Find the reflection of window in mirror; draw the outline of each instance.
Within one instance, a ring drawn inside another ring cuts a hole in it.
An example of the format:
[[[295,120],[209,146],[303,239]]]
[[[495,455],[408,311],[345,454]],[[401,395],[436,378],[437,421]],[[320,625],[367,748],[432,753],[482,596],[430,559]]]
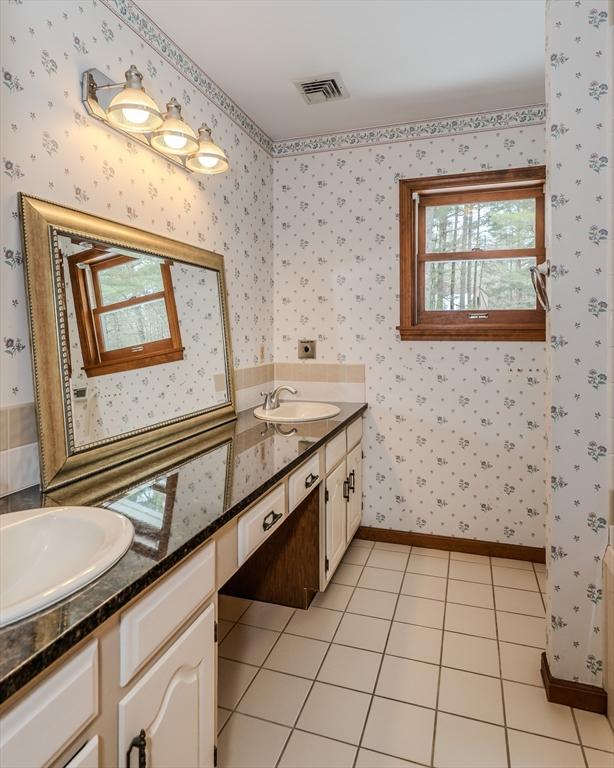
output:
[[[115,252],[111,246],[87,244],[87,248],[68,257],[69,269],[85,372],[88,377],[124,371],[181,360],[184,352],[182,343],[171,274],[173,262],[148,256],[134,257]]]

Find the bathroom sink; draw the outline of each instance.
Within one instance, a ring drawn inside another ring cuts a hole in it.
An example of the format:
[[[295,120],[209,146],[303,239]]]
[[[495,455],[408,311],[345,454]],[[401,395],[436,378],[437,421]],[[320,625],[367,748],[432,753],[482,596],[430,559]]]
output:
[[[69,595],[95,579],[108,569],[124,555],[132,542],[134,531],[132,524],[127,518],[111,510],[86,507],[57,507],[8,513],[0,516],[0,628],[39,611]]]
[[[258,407],[254,410],[254,414],[257,418],[271,422],[279,422],[277,423],[312,421],[330,418],[337,415],[340,411],[338,407],[327,403],[317,402],[286,401],[279,404],[279,407],[271,410],[264,410],[262,406]]]

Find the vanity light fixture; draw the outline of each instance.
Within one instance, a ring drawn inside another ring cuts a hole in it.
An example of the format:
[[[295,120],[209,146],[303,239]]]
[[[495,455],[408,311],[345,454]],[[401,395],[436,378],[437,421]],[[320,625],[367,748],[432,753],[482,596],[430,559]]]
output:
[[[224,152],[213,140],[211,134],[211,130],[204,122],[199,129],[199,143],[197,151],[190,155],[186,161],[186,166],[191,170],[197,173],[208,174],[216,174],[224,172],[228,169],[229,165],[227,158]]]
[[[126,81],[121,91],[113,97],[107,110],[107,115],[110,123],[114,126],[131,132],[142,133],[149,133],[162,125],[163,118],[154,100],[144,91],[142,74],[138,70],[134,64],[125,73]],[[111,85],[102,87],[112,88],[116,86]]]
[[[151,146],[165,153],[177,155],[188,155],[198,149],[198,141],[195,131],[181,118],[181,106],[175,98],[171,98],[167,105],[167,110],[162,125],[152,133]]]
[[[182,119],[180,103],[173,97],[168,101],[166,114],[162,114],[154,100],[144,90],[142,74],[134,64],[125,73],[125,82],[115,82],[98,69],[90,69],[84,72],[82,80],[82,101],[88,114],[123,134],[153,150],[167,161],[179,166],[188,171],[204,174],[216,174],[229,170],[229,162],[223,150],[213,142],[209,128],[204,123],[197,134],[190,125]],[[119,93],[111,94],[119,89]]]

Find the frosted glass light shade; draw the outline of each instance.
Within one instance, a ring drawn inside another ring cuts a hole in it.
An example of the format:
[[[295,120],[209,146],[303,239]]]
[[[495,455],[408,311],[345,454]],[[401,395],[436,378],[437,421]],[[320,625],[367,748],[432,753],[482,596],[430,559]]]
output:
[[[191,170],[197,173],[208,174],[215,174],[224,172],[228,170],[229,164],[226,156],[223,150],[213,142],[210,129],[204,123],[199,129],[199,142],[197,151],[190,155],[186,162],[186,166]]]
[[[174,98],[169,101],[162,125],[154,131],[151,140],[151,145],[158,150],[167,154],[180,155],[188,155],[198,150],[198,141],[195,131],[181,118],[181,108],[178,102]]]
[[[148,96],[143,87],[141,74],[133,64],[126,73],[126,83],[121,91],[111,100],[107,112],[108,121],[115,127],[134,133],[150,133],[161,125],[163,119],[158,107],[152,98]]]

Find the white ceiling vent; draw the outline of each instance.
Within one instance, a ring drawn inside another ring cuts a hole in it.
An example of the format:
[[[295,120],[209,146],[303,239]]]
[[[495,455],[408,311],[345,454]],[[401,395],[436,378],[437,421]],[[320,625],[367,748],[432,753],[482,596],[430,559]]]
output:
[[[295,80],[294,84],[308,104],[314,104],[328,102],[348,98],[349,94],[339,74],[333,73],[300,80]]]

